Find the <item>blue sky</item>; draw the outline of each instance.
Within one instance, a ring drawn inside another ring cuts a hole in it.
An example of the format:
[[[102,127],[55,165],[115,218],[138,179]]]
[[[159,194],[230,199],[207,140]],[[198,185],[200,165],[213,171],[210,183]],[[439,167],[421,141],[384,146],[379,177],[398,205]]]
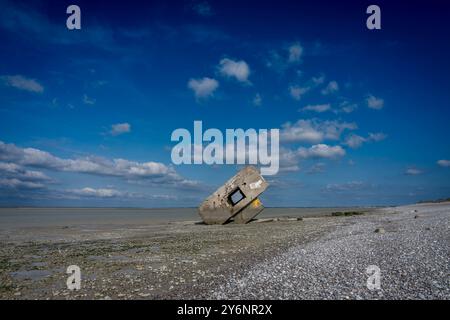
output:
[[[443,1],[380,1],[382,30],[366,29],[366,8],[372,2],[292,1],[247,1],[239,4],[226,1],[127,1],[75,1],[81,8],[81,30],[67,30],[65,9],[74,1],[0,1],[0,205],[165,207],[170,206],[195,206],[238,170],[239,166],[176,165],[171,164],[171,132],[179,127],[193,130],[193,120],[202,120],[204,128],[280,128],[281,169],[278,175],[266,177],[271,185],[261,198],[265,206],[331,206],[399,204],[450,196],[449,97],[450,46],[448,25],[450,9]],[[320,155],[304,151],[321,149]]]

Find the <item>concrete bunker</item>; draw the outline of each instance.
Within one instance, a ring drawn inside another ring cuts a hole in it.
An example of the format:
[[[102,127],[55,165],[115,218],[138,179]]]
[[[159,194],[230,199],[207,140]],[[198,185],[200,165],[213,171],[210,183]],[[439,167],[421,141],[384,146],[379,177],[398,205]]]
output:
[[[199,208],[199,213],[204,223],[209,224],[224,224],[233,221],[240,224],[248,223],[262,211],[264,207],[258,197],[269,185],[254,166],[247,166],[230,179],[220,187],[201,204]]]

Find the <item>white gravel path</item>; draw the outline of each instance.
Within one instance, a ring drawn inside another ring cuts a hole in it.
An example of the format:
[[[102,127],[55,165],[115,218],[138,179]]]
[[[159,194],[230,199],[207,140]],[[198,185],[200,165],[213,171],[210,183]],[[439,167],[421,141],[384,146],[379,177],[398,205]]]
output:
[[[449,244],[450,203],[443,204],[428,204],[381,209],[381,213],[361,216],[341,217],[346,223],[337,227],[334,231],[316,241],[293,247],[279,255],[255,265],[245,274],[237,274],[219,287],[211,289],[210,298],[217,299],[450,299],[449,278],[450,273]],[[381,290],[368,290],[366,268],[370,265],[377,265],[381,271]],[[385,229],[380,233],[374,232],[378,228]]]

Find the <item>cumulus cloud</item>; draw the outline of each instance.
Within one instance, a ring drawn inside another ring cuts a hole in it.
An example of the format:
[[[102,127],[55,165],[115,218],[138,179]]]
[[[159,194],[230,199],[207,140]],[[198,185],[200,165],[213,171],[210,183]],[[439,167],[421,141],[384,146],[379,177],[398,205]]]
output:
[[[324,135],[311,120],[298,120],[295,124],[287,123],[283,124],[280,133],[280,140],[287,142],[300,142],[315,143],[320,142],[324,139]]]
[[[367,106],[372,109],[379,110],[383,108],[384,106],[384,101],[382,98],[378,98],[372,95],[370,95],[366,98]]]
[[[358,148],[362,146],[362,145],[366,140],[367,139],[363,137],[356,134],[352,134],[348,136],[345,141],[345,144],[351,148]]]
[[[343,122],[335,121],[325,121],[321,123],[320,122],[316,122],[319,129],[322,130],[325,139],[330,140],[339,140],[341,136],[342,133],[346,130],[353,130],[357,129],[357,125],[354,123]]]
[[[305,160],[323,159],[330,160],[338,159],[346,154],[345,150],[340,146],[331,146],[324,144],[317,144],[308,148],[302,147],[294,149],[280,147],[279,157],[280,163],[280,173],[287,172],[295,172],[301,170],[300,163]],[[306,172],[310,174],[323,172],[325,167],[324,163],[319,162],[308,169]]]
[[[17,164],[9,162],[0,162],[0,174],[4,177],[12,177],[27,181],[52,181],[49,177],[41,171],[29,170]]]
[[[249,82],[248,78],[250,74],[250,69],[247,63],[244,60],[236,61],[226,58],[225,58],[220,61],[219,66],[219,70],[222,75],[227,77],[234,78],[240,82],[248,83]]]
[[[37,80],[33,79],[27,78],[21,75],[3,75],[5,76],[0,76],[0,79],[5,85],[16,88],[16,89],[23,90],[36,93],[42,93],[44,90],[44,88]]]
[[[47,183],[51,183],[52,179],[42,172],[41,171],[29,170],[20,165],[10,162],[0,162],[0,189],[17,190],[29,190],[44,189]]]
[[[82,158],[72,159],[66,159],[55,156],[48,152],[33,148],[20,148],[13,144],[6,144],[0,140],[0,159],[1,161],[14,163],[21,166],[28,166],[42,168],[56,171],[82,173],[103,176],[108,176],[121,178],[127,181],[143,181],[171,185],[178,187],[190,187],[189,181],[181,177],[173,168],[158,162],[140,162],[123,159],[107,159],[102,157],[90,156]]]
[[[197,99],[202,98],[207,98],[212,96],[214,92],[219,86],[219,84],[217,80],[211,78],[205,77],[201,79],[190,79],[188,83],[188,88],[189,88],[194,91],[195,96]]]
[[[315,158],[322,158],[331,159],[341,157],[346,154],[345,150],[340,146],[331,146],[324,144],[318,144],[312,146],[309,148],[304,148],[302,147],[298,149],[298,153],[300,157],[304,159]]]
[[[330,104],[321,104],[317,105],[308,105],[301,109],[304,111],[311,111],[319,113],[325,112],[330,110],[331,108]]]
[[[442,159],[443,160],[438,160],[437,163],[439,166],[444,167],[450,167],[450,160],[446,160]]]
[[[337,82],[335,81],[330,81],[327,86],[323,89],[321,91],[322,94],[325,95],[331,94],[336,92],[339,91],[339,86]]]
[[[288,48],[289,54],[288,62],[291,63],[299,62],[301,59],[303,52],[303,47],[298,43],[296,43],[292,45]]]
[[[121,200],[132,199],[140,199],[163,200],[177,200],[177,195],[159,194],[151,194],[131,192],[124,191],[118,190],[114,188],[101,188],[83,187],[85,188],[73,189],[67,189],[56,193],[57,198],[76,199],[117,199]]]
[[[344,144],[354,149],[361,147],[365,142],[377,142],[386,139],[387,135],[383,133],[379,132],[381,133],[369,133],[367,137],[363,137],[355,134],[351,134],[347,136],[345,141]]]
[[[44,184],[37,182],[30,181],[26,181],[15,178],[3,178],[1,179],[0,180],[0,188],[3,189],[39,189],[44,188]]]
[[[111,125],[111,129],[110,134],[113,136],[117,136],[125,133],[129,133],[131,131],[131,127],[129,123],[120,123],[116,124]]]
[[[68,193],[80,196],[88,197],[103,198],[123,197],[127,195],[127,193],[119,191],[114,189],[102,188],[96,189],[88,187],[84,187],[86,188],[78,189],[74,189],[66,190]]]
[[[308,120],[299,119],[296,123],[292,124],[288,122],[282,125],[280,132],[280,140],[286,142],[296,142],[317,143],[326,140],[339,140],[342,133],[346,130],[353,130],[357,129],[357,125],[355,123],[351,123],[335,121],[321,121],[316,119]]]
[[[354,111],[358,108],[358,105],[353,103],[351,103],[348,101],[344,101],[339,104],[339,110],[338,108],[337,112],[349,113],[351,113]]]
[[[301,99],[304,94],[310,90],[310,88],[309,87],[291,86],[289,88],[289,92],[292,98],[298,101]]]

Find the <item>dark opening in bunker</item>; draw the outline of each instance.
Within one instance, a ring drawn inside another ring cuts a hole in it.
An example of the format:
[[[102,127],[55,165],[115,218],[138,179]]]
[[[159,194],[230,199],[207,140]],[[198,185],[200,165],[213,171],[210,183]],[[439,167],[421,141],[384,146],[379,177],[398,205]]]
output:
[[[245,198],[245,196],[239,188],[237,188],[234,192],[229,195],[229,200],[233,206],[240,202],[241,200]]]

